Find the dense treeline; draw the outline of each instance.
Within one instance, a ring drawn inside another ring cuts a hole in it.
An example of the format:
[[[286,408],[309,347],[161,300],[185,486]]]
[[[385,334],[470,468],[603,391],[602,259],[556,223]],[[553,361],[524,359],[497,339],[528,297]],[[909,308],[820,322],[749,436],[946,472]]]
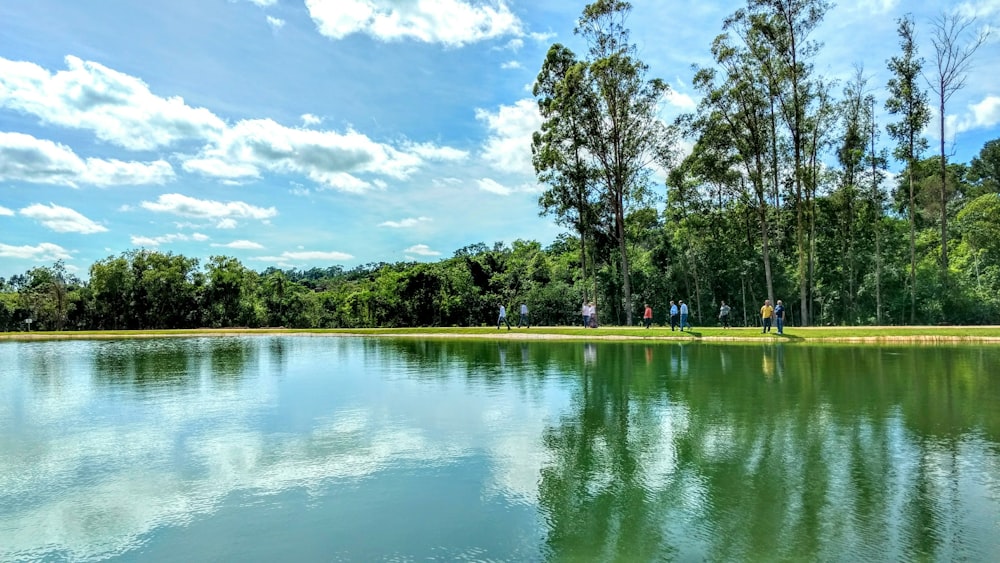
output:
[[[61,262],[0,281],[0,330],[38,329],[142,329],[245,326],[330,327],[476,326],[495,322],[498,305],[528,304],[533,324],[574,324],[583,301],[596,300],[602,324],[629,324],[648,302],[662,323],[670,300],[688,301],[694,323],[711,324],[723,299],[744,324],[754,324],[763,299],[784,299],[791,325],[995,323],[1000,316],[1000,140],[989,141],[969,164],[950,162],[943,143],[939,154],[925,157],[929,142],[922,136],[931,119],[929,92],[936,95],[939,136],[945,139],[946,100],[964,84],[968,62],[984,39],[964,37],[972,22],[946,14],[930,26],[937,65],[925,65],[917,50],[917,29],[909,17],[899,21],[900,55],[883,62],[890,73],[886,100],[876,100],[862,67],[845,85],[818,76],[810,62],[822,46],[809,39],[830,5],[823,0],[752,0],[725,20],[723,31],[712,44],[713,66],[695,69],[693,84],[703,96],[696,111],[668,125],[658,118],[658,104],[670,89],[664,81],[648,77],[625,25],[631,6],[622,0],[599,0],[585,7],[576,30],[589,48],[583,60],[559,43],[550,48],[533,89],[544,123],[530,145],[538,178],[547,188],[539,200],[540,209],[570,230],[545,249],[537,241],[471,245],[436,263],[371,264],[354,268],[252,271],[232,257],[215,256],[206,261],[140,248],[92,264],[86,282],[70,274]],[[694,148],[684,159],[677,159],[678,136],[686,136]],[[880,141],[882,130],[893,143],[892,160]],[[895,177],[887,172],[893,160],[903,168]],[[891,121],[878,123],[880,104]]]

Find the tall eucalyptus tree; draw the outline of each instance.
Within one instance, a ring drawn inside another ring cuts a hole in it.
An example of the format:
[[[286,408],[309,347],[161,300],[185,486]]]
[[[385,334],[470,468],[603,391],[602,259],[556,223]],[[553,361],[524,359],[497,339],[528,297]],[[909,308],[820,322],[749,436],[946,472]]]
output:
[[[809,137],[810,133],[809,107],[813,100],[815,85],[811,79],[812,67],[808,62],[817,52],[820,45],[808,38],[822,20],[830,5],[826,0],[748,0],[748,8],[739,10],[727,20],[727,27],[737,24],[748,25],[755,31],[752,52],[757,56],[771,89],[770,94],[778,101],[777,108],[789,134],[792,153],[792,182],[796,219],[797,278],[799,289],[801,324],[809,325],[809,247],[807,243],[809,214],[807,166]]]
[[[892,153],[896,159],[906,164],[907,183],[909,192],[908,213],[910,232],[910,263],[909,278],[910,300],[910,323],[916,323],[916,284],[915,215],[916,211],[914,170],[920,155],[928,146],[927,140],[921,135],[922,128],[931,120],[927,92],[919,87],[918,80],[922,70],[923,60],[917,55],[913,17],[907,16],[898,20],[901,54],[888,60],[888,67],[894,76],[888,82],[889,97],[886,101],[885,107],[890,114],[899,116],[900,121],[886,125],[888,135],[898,143]]]
[[[632,5],[624,0],[598,0],[586,6],[574,32],[583,37],[588,46],[588,57],[580,72],[586,71],[581,78],[589,92],[579,97],[581,122],[586,150],[597,172],[600,199],[609,211],[620,256],[623,297],[620,307],[624,309],[627,324],[632,325],[631,289],[625,219],[634,205],[645,201],[649,193],[651,165],[669,166],[672,144],[672,131],[658,116],[659,106],[670,87],[661,79],[647,79],[648,66],[638,58],[637,47],[630,42],[627,21]]]
[[[772,166],[770,150],[772,146],[770,123],[771,114],[770,97],[766,84],[761,84],[759,60],[750,53],[745,44],[741,47],[734,44],[731,36],[724,34],[715,38],[711,50],[720,69],[698,69],[693,84],[703,95],[698,109],[699,115],[693,124],[704,140],[719,137],[725,138],[744,174],[742,183],[750,185],[752,192],[746,192],[745,201],[751,202],[756,215],[760,234],[762,266],[768,298],[773,301],[775,296],[771,261],[768,193],[766,179]],[[745,42],[748,29],[742,26],[736,33]]]
[[[584,108],[594,104],[584,99],[594,93],[586,87],[587,65],[577,60],[571,50],[560,44],[554,44],[550,48],[533,87],[533,94],[538,101],[539,110],[544,120],[540,130],[533,133],[532,144],[533,163],[539,180],[548,187],[539,198],[540,214],[553,214],[558,222],[574,229],[580,238],[580,258],[584,290],[583,299],[587,300],[586,290],[588,277],[587,243],[588,233],[597,225],[599,209],[596,202],[598,173],[587,150],[584,126]]]

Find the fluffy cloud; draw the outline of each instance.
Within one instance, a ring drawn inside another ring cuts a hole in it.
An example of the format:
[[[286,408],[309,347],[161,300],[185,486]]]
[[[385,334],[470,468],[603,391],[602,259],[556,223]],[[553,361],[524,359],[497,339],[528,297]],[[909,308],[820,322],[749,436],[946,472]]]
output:
[[[20,210],[21,215],[35,220],[51,230],[62,233],[69,233],[90,234],[107,231],[107,228],[89,219],[75,210],[53,204],[46,205],[42,204],[34,204]]]
[[[274,263],[284,267],[290,267],[294,264],[300,264],[310,262],[340,262],[349,260],[354,258],[354,256],[346,253],[335,251],[297,251],[293,252],[287,251],[278,256],[262,256],[254,259],[260,261]]]
[[[430,249],[427,245],[423,244],[417,244],[406,249],[404,252],[410,254],[414,254],[422,256],[438,256],[442,254],[437,251]]]
[[[490,178],[477,179],[477,185],[481,190],[499,195],[508,196],[517,193],[540,193],[545,189],[537,184],[533,184],[529,183],[514,187],[508,187]]]
[[[427,161],[454,161],[466,158],[468,153],[453,148],[405,142],[396,147],[374,141],[352,129],[345,132],[321,131],[283,126],[270,119],[247,119],[231,125],[204,108],[191,108],[179,97],[165,98],[154,95],[142,80],[76,57],[66,57],[68,70],[53,73],[33,63],[0,59],[0,107],[37,116],[43,123],[92,131],[100,139],[133,150],[158,149],[185,142],[177,151],[185,171],[220,179],[226,182],[259,178],[264,172],[302,175],[325,187],[354,193],[385,187],[384,180],[361,178],[361,174],[404,179]],[[9,179],[76,186],[81,183],[104,185],[163,183],[175,177],[172,167],[164,159],[150,163],[78,158],[70,148],[17,133],[7,133],[0,137],[0,181]],[[307,113],[301,117],[306,126],[320,124],[320,118]]]
[[[0,216],[13,216],[14,214],[13,210],[11,210],[2,206],[0,206]]]
[[[416,152],[405,152],[373,141],[366,136],[352,130],[342,133],[285,127],[269,119],[243,120],[225,131],[218,140],[205,147],[200,154],[184,163],[184,169],[222,178],[259,177],[262,170],[280,173],[301,174],[324,186],[344,191],[359,192],[372,188],[372,184],[354,176],[358,173],[372,173],[401,179],[406,177],[424,162]],[[425,154],[432,151],[430,146],[415,145],[416,149]],[[449,155],[448,149],[436,149],[439,154]]]
[[[212,244],[213,247],[220,247],[234,249],[252,250],[263,249],[264,246],[255,242],[247,240],[236,240],[226,244]]]
[[[147,163],[89,158],[85,160],[76,155],[68,146],[20,133],[10,133],[0,132],[0,181],[20,181],[71,186],[76,187],[81,184],[100,186],[164,184],[174,178],[174,171],[170,164],[162,160]]]
[[[476,118],[485,122],[490,132],[482,151],[483,158],[494,168],[501,171],[534,175],[534,170],[531,160],[531,142],[532,134],[539,129],[543,121],[537,107],[536,101],[532,99],[521,99],[512,106],[501,105],[498,112],[492,113],[482,109],[476,109]]]
[[[993,127],[1000,122],[1000,96],[992,95],[988,95],[981,102],[968,105],[968,112],[962,116],[949,116],[948,121],[949,129],[953,130],[956,134],[965,132],[973,129]]]
[[[58,260],[64,260],[71,259],[71,255],[67,250],[60,246],[52,243],[41,243],[36,246],[14,246],[0,243],[0,257],[27,259],[43,262],[52,262]]]
[[[141,207],[151,211],[216,222],[218,228],[235,228],[237,219],[254,219],[264,221],[277,215],[277,210],[273,207],[264,208],[251,205],[241,201],[220,202],[211,200],[201,200],[175,193],[160,195],[156,202],[143,201]]]
[[[339,39],[354,33],[365,33],[384,41],[411,39],[424,42],[456,46],[502,36],[521,34],[521,23],[502,1],[479,2],[473,3],[461,0],[412,1],[401,2],[394,0],[306,0],[306,6],[320,33],[328,37]]]
[[[428,217],[423,216],[415,218],[406,218],[399,221],[386,221],[378,225],[379,227],[400,228],[409,228],[414,227],[421,223],[433,221]]]
[[[150,246],[157,247],[163,244],[168,244],[178,242],[184,242],[192,240],[202,242],[209,239],[209,236],[199,233],[195,233],[191,235],[187,235],[182,233],[173,233],[154,237],[138,236],[132,235],[130,238],[132,245],[144,247]]]
[[[282,19],[271,16],[267,16],[266,19],[267,23],[275,30],[281,29],[285,24],[286,22]]]
[[[225,123],[207,109],[189,107],[181,97],[164,98],[153,95],[146,84],[139,79],[113,70],[97,63],[70,56],[65,58],[68,69],[53,74],[34,63],[13,61],[0,57],[0,106],[37,116],[43,123],[93,131],[97,138],[131,150],[146,150],[168,146],[183,140],[200,141],[218,136],[225,129]]]
[[[428,143],[412,143],[404,146],[405,150],[427,160],[450,162],[455,162],[464,160],[468,158],[468,152],[466,151],[449,147],[441,147]]]
[[[304,125],[309,126],[317,125],[323,122],[322,118],[312,114],[307,113],[302,115],[301,119]]]

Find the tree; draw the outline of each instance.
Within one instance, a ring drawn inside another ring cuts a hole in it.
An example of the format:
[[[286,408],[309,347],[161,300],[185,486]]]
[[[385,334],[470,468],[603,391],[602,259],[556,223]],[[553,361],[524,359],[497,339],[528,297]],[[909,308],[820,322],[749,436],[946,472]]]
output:
[[[940,148],[941,257],[941,274],[943,283],[947,290],[948,268],[947,217],[947,156],[945,150],[945,142],[946,104],[953,94],[964,87],[972,60],[974,54],[987,38],[988,32],[983,32],[969,42],[962,45],[962,40],[975,21],[956,13],[951,14],[943,13],[932,21],[932,36],[931,40],[935,50],[935,74],[927,80],[938,101]]]
[[[887,66],[894,76],[888,82],[889,97],[884,105],[890,114],[900,116],[900,122],[887,124],[887,132],[897,143],[893,153],[894,157],[906,164],[906,179],[909,190],[908,216],[910,227],[910,261],[909,284],[911,305],[910,310],[910,322],[914,324],[916,316],[916,304],[915,185],[913,174],[919,154],[928,147],[926,139],[921,136],[922,129],[930,120],[927,92],[919,88],[917,80],[921,73],[923,61],[917,54],[913,19],[907,16],[898,21],[898,32],[900,39],[901,55],[890,59]]]
[[[578,233],[580,241],[580,261],[584,283],[583,300],[587,301],[587,235],[598,221],[598,206],[595,200],[597,172],[587,154],[583,109],[593,103],[584,101],[584,97],[593,93],[585,87],[586,65],[577,61],[573,52],[560,44],[555,44],[549,49],[546,59],[533,87],[533,95],[537,98],[540,112],[545,121],[540,130],[533,134],[532,144],[533,164],[540,181],[550,187],[539,197],[540,214],[555,215],[557,222],[571,227]]]
[[[781,117],[789,132],[793,160],[792,181],[796,220],[797,279],[799,288],[801,325],[809,325],[809,251],[807,243],[808,200],[805,165],[810,134],[808,108],[814,96],[814,84],[809,80],[813,68],[806,62],[818,51],[819,45],[807,38],[819,25],[830,5],[826,0],[749,0],[747,9],[737,11],[731,21],[747,21],[753,29],[755,38],[753,52],[760,62],[769,82],[772,97],[777,99]]]
[[[716,159],[721,159],[727,145],[735,154],[733,160],[742,167],[753,191],[753,199],[758,221],[761,244],[761,255],[768,299],[774,300],[774,288],[771,262],[767,188],[765,182],[768,171],[773,165],[769,151],[773,146],[770,126],[772,113],[767,85],[759,82],[760,62],[747,48],[739,49],[732,45],[731,40],[727,35],[721,35],[713,41],[712,53],[723,72],[721,78],[713,69],[699,69],[693,83],[704,95],[699,107],[700,117],[694,124],[701,136],[696,147],[716,145]],[[751,31],[743,21],[743,26],[736,30],[745,43]],[[737,20],[727,21],[727,27],[736,26]]]
[[[647,80],[648,66],[637,58],[637,47],[629,42],[629,30],[625,25],[632,6],[623,0],[599,0],[586,6],[575,30],[588,44],[590,57],[587,67],[587,85],[592,94],[582,97],[586,104],[583,110],[587,149],[599,170],[602,199],[610,209],[620,257],[623,303],[627,324],[632,325],[631,291],[625,223],[626,215],[633,204],[644,200],[648,193],[649,173],[648,166],[654,163],[668,167],[672,145],[671,132],[657,117],[658,107],[670,87],[661,79]]]
[[[968,173],[968,180],[976,186],[976,191],[972,195],[977,196],[989,193],[1000,193],[1000,139],[995,139],[985,143],[979,154],[971,160]]]

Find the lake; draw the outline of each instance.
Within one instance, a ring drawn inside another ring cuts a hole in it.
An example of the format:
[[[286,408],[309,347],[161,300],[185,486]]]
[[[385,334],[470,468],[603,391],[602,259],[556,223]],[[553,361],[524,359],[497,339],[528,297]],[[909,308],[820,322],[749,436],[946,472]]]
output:
[[[0,560],[251,561],[797,561],[1000,561],[1000,346],[834,346],[388,339],[291,335],[127,340],[0,342]]]

